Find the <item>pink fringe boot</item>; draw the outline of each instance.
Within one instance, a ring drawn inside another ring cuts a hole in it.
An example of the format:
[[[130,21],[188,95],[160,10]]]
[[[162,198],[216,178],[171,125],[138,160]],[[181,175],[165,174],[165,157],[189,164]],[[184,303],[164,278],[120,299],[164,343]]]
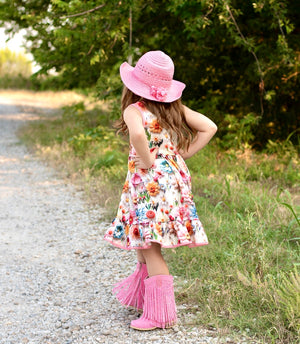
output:
[[[174,326],[177,322],[177,316],[174,293],[173,282],[173,276],[169,275],[157,275],[144,280],[145,286],[144,308],[142,316],[138,319],[131,322],[131,327],[138,330],[152,330],[156,328],[166,328]]]
[[[114,293],[121,304],[127,307],[132,307],[140,311],[144,310],[143,309],[145,288],[144,281],[148,275],[146,264],[138,262],[134,273],[129,276],[116,284],[113,289],[113,293]]]

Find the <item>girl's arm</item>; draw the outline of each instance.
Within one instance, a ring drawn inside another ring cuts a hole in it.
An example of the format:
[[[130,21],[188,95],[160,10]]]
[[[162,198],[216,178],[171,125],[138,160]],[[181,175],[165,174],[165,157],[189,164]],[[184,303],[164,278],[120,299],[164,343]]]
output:
[[[132,106],[130,106],[125,109],[123,116],[126,124],[128,128],[130,141],[135,149],[137,156],[135,160],[135,164],[137,168],[148,169],[153,165],[156,155],[157,149],[151,152],[148,145],[149,144],[147,139],[143,125],[142,118],[139,110]]]
[[[180,153],[185,160],[191,157],[208,144],[208,143],[217,131],[217,127],[215,123],[205,116],[184,106],[185,115],[187,123],[193,128],[197,130],[197,134],[187,150],[180,150],[179,154]]]

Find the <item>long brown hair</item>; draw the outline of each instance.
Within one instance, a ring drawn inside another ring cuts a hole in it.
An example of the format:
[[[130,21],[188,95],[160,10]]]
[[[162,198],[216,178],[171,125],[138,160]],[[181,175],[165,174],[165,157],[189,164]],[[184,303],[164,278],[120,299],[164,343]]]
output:
[[[176,140],[178,149],[188,149],[188,148],[197,132],[197,131],[189,126],[186,120],[183,106],[180,99],[170,103],[166,103],[149,100],[136,95],[125,86],[124,87],[121,102],[121,107],[122,117],[115,123],[115,127],[119,129],[118,131],[126,134],[129,132],[123,116],[125,109],[130,105],[139,101],[143,103],[146,108],[157,117],[159,124],[169,132],[172,140]]]

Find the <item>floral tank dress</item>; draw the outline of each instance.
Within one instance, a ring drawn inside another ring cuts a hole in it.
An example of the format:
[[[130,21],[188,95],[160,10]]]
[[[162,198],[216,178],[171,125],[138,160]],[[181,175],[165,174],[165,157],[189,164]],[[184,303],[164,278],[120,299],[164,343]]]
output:
[[[117,215],[105,234],[104,239],[117,247],[124,249],[148,249],[153,241],[165,248],[173,248],[185,245],[192,247],[208,244],[207,236],[198,217],[191,190],[191,177],[185,162],[179,153],[167,130],[161,127],[156,116],[147,110],[142,102],[131,104],[140,110],[142,115],[143,123],[149,142],[149,149],[159,147],[154,163],[150,169],[136,169],[134,161],[136,153],[134,148],[131,144],[128,161],[128,173],[123,188]]]

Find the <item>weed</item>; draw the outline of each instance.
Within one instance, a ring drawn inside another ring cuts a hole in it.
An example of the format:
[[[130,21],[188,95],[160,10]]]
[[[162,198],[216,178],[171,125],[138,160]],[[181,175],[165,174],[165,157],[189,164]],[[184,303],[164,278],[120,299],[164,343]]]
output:
[[[251,148],[251,143],[254,138],[253,130],[258,124],[261,118],[249,112],[247,115],[240,119],[235,116],[228,114],[225,117],[225,124],[227,124],[227,132],[222,138],[222,142],[220,142],[224,148],[229,148],[240,149]]]
[[[277,300],[280,308],[282,312],[281,313],[287,323],[287,327],[296,331],[300,336],[300,276],[298,272],[295,267],[295,270],[283,275],[282,280],[279,286],[276,290],[278,298]]]

